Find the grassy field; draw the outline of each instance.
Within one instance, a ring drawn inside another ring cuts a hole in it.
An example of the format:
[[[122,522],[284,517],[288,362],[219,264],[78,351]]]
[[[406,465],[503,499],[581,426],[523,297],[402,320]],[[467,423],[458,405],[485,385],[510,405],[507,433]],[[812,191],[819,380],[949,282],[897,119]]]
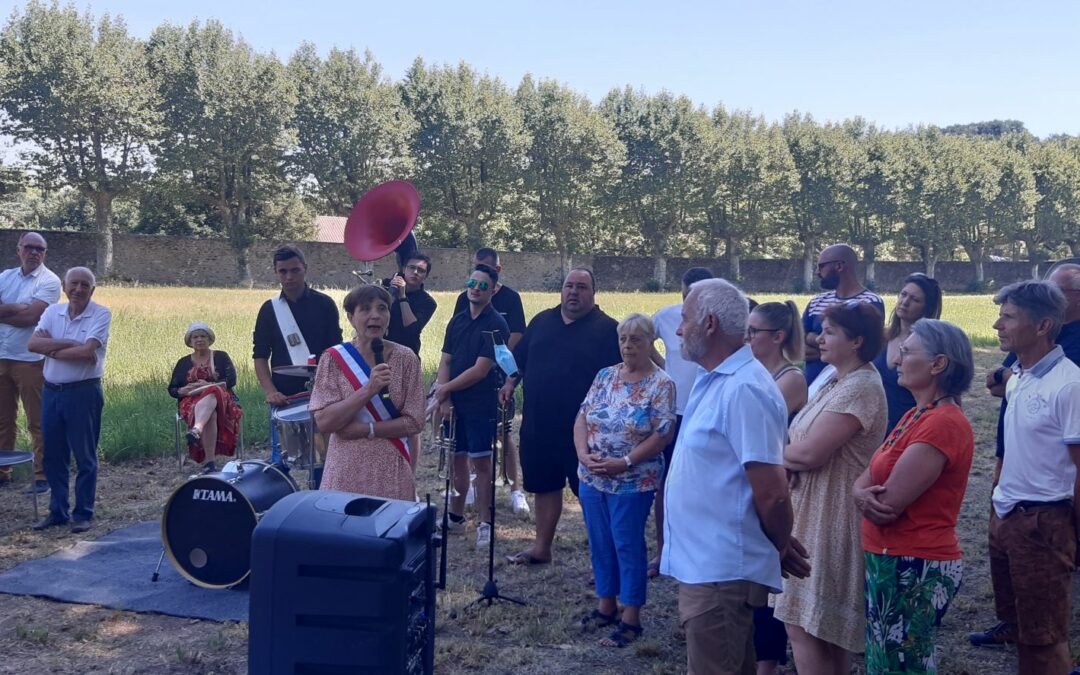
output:
[[[106,408],[103,419],[101,448],[104,458],[117,459],[153,455],[171,449],[173,442],[172,420],[176,402],[167,395],[167,383],[176,360],[189,352],[181,339],[188,324],[195,320],[206,321],[217,333],[215,348],[230,353],[239,372],[238,394],[245,410],[245,436],[248,443],[264,442],[267,436],[267,409],[255,377],[251,359],[251,336],[258,308],[273,292],[265,290],[119,287],[103,287],[96,290],[95,300],[113,309],[113,322],[105,376]],[[956,296],[946,299],[944,317],[959,324],[979,347],[997,345],[991,326],[997,310],[988,296]],[[598,297],[599,305],[617,320],[635,311],[651,314],[663,306],[680,301],[678,294],[602,293]],[[427,381],[433,379],[444,329],[450,318],[456,294],[435,293],[440,308],[424,332],[422,355]],[[523,293],[526,317],[559,303],[556,293]],[[758,301],[783,300],[784,295],[756,295]],[[341,320],[346,336],[353,334],[342,312]],[[795,301],[803,307],[811,296],[797,296]],[[339,303],[345,291],[330,291]],[[27,439],[24,434],[19,444],[25,446]]]

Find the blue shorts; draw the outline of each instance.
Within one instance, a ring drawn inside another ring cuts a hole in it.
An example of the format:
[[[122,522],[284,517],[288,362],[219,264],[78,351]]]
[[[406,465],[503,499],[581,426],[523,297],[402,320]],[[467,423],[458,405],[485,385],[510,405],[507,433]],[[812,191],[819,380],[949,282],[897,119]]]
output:
[[[491,456],[496,422],[494,418],[481,415],[473,416],[458,414],[455,421],[456,446],[455,454],[466,453],[471,457],[481,458]]]

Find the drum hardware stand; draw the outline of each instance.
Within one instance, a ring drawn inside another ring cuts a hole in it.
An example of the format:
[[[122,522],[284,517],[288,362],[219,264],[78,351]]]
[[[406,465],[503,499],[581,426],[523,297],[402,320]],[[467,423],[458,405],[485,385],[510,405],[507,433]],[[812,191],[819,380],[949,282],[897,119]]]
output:
[[[156,566],[151,578],[151,583],[156,583],[159,579],[159,574],[165,555],[165,549],[163,546]]]
[[[496,600],[526,606],[527,604],[524,600],[507,596],[501,594],[494,576],[494,556],[496,536],[496,490],[495,479],[497,471],[495,464],[497,457],[497,449],[496,444],[499,437],[499,430],[498,426],[492,440],[491,493],[489,507],[491,519],[491,535],[489,540],[488,561],[488,575],[479,597],[463,607],[463,611],[482,602],[490,607]],[[498,419],[494,422],[499,426],[505,428],[505,423],[506,406],[500,405]]]

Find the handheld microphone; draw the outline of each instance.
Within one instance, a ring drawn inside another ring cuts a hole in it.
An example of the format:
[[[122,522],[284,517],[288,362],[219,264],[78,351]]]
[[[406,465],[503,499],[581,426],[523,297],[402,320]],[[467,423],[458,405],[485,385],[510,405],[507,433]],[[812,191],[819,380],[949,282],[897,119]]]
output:
[[[381,338],[376,338],[371,341],[371,346],[375,359],[375,364],[377,365],[385,363],[384,358],[384,344]],[[389,398],[388,387],[385,387],[377,394],[383,401],[385,403],[389,402]]]

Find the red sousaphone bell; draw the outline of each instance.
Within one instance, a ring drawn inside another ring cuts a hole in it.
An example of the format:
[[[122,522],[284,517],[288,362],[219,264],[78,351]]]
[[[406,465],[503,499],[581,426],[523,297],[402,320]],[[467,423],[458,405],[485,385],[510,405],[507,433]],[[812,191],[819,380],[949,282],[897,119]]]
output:
[[[353,208],[347,220],[344,233],[344,243],[350,255],[357,260],[368,262],[377,260],[396,251],[400,267],[417,248],[416,240],[411,232],[416,223],[420,207],[420,197],[415,187],[409,182],[396,180],[380,184],[363,195]]]

